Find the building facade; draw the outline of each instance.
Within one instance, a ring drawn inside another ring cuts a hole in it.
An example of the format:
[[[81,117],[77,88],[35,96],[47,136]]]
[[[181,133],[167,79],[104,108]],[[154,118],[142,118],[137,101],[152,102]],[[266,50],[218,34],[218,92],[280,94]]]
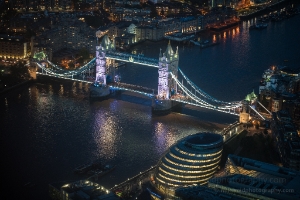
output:
[[[30,42],[25,40],[22,36],[13,36],[5,34],[0,34],[0,58],[4,59],[17,60],[23,59],[27,58],[30,54]]]
[[[300,172],[298,171],[254,160],[229,154],[224,170],[226,175],[210,179],[208,183],[208,187],[213,189],[217,192],[219,191],[225,194],[234,195],[240,198],[245,199],[299,199],[300,195]]]
[[[157,189],[161,192],[168,195],[173,195],[176,188],[191,185],[202,185],[207,183],[207,182],[213,175],[218,168],[222,153],[223,145],[223,139],[221,135],[213,133],[198,133],[182,139],[175,144],[171,146],[167,153],[162,157],[158,164],[157,170],[154,176],[154,183]]]

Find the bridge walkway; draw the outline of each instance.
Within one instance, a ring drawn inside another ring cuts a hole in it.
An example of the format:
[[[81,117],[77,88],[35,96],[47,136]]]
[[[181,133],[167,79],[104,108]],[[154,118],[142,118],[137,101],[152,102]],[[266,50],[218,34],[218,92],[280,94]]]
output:
[[[106,55],[107,58],[109,58],[122,61],[134,63],[144,65],[155,67],[158,67],[159,60],[157,59],[146,57],[142,55],[140,55],[118,52],[108,51]]]

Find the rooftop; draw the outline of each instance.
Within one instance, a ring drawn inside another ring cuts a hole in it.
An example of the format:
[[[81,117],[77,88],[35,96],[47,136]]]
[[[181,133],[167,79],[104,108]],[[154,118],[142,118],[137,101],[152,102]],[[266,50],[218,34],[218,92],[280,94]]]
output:
[[[187,137],[186,142],[193,145],[199,145],[210,144],[218,142],[222,137],[221,135],[213,133],[197,133],[197,134]]]

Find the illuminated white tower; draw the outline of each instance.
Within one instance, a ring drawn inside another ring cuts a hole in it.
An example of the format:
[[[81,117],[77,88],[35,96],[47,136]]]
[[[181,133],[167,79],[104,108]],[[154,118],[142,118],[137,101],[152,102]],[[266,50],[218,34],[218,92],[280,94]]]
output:
[[[107,35],[106,34],[103,38],[101,43],[100,46],[96,46],[96,82],[106,85],[106,52],[110,50],[114,50],[114,43],[112,43],[109,39]]]
[[[176,82],[172,79],[170,74],[168,73],[171,72],[176,78],[178,74],[178,63],[179,59],[178,50],[178,46],[175,54],[171,46],[170,41],[169,43],[166,50],[163,54],[160,51],[159,60],[159,67],[158,74],[159,72],[158,85],[158,99],[166,99],[166,100],[170,98],[170,92],[172,91],[177,92],[177,86]]]
[[[168,78],[169,76],[169,64],[167,63],[167,59],[165,55],[165,52],[162,56],[160,51],[159,61],[159,65],[158,74],[159,74],[158,81],[158,99],[169,99],[169,91],[170,93],[169,84]]]
[[[95,81],[104,85],[106,85],[106,62],[105,53],[106,53],[102,46],[101,45],[96,47],[96,77]]]

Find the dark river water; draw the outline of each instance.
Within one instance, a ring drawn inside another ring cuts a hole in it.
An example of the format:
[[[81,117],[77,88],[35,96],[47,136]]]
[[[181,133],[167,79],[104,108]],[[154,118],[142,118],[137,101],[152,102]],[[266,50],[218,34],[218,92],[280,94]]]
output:
[[[15,199],[24,195],[23,199],[48,199],[48,184],[66,180],[77,180],[81,178],[73,174],[73,169],[77,166],[98,159],[117,165],[115,170],[99,180],[102,185],[109,188],[155,165],[165,150],[179,139],[188,135],[203,131],[219,132],[229,124],[237,121],[237,117],[226,114],[188,106],[184,107],[182,113],[173,113],[166,116],[152,116],[149,99],[127,93],[102,101],[90,101],[88,97],[89,85],[76,82],[42,81],[15,90],[0,97],[1,169],[1,199]],[[215,98],[227,101],[234,101],[241,100],[253,90],[257,93],[260,79],[263,71],[272,65],[286,65],[295,69],[300,67],[300,15],[281,22],[271,23],[265,30],[247,30],[252,21],[244,22],[238,27],[218,33],[204,33],[199,36],[201,40],[219,40],[221,44],[203,49],[193,45],[171,42],[174,51],[178,45],[180,55],[179,66],[182,70],[196,85]],[[141,85],[147,87],[157,89],[158,72],[156,68],[128,64],[115,72],[122,76],[122,82]],[[168,40],[159,42],[145,42],[134,47],[133,51],[149,57],[158,58],[160,48],[165,51]],[[28,181],[33,186],[28,188],[23,187]]]

